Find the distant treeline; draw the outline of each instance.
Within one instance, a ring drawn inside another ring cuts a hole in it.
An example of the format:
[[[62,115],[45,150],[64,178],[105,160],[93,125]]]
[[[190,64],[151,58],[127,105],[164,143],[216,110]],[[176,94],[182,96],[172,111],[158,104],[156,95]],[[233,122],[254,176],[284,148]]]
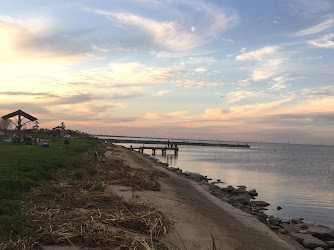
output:
[[[59,131],[45,128],[42,128],[37,131],[36,131],[33,129],[22,129],[21,134],[22,136],[27,135],[35,137],[51,137],[60,133]],[[89,137],[89,135],[87,133],[77,130],[66,129],[64,132],[64,135],[68,135],[72,137]],[[1,129],[2,134],[3,133],[5,137],[10,138],[15,134],[17,134],[17,131],[13,129]]]

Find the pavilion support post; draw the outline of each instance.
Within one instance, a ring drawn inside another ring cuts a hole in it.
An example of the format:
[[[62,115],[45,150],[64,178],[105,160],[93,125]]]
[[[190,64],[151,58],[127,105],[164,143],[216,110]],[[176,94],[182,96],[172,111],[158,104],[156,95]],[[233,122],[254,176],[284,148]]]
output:
[[[19,141],[18,139],[18,144],[21,144],[21,135],[22,121],[21,114],[19,114],[18,117],[18,126],[17,124],[18,135]]]

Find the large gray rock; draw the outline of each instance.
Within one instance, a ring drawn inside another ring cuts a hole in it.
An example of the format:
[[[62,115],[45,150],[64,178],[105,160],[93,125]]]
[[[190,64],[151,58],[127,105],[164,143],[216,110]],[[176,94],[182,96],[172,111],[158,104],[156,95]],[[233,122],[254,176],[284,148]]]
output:
[[[233,186],[230,185],[224,188],[222,188],[223,191],[230,192],[235,189]]]
[[[302,229],[306,229],[310,226],[309,225],[305,223],[301,223],[296,225]]]
[[[257,207],[253,205],[255,204],[251,204],[251,201],[250,204],[252,206],[252,210],[256,212],[263,212],[263,209],[265,208],[261,207]]]
[[[319,247],[323,247],[321,248],[327,249],[327,244],[319,239],[311,235],[307,234],[304,235],[304,241],[303,239],[302,245],[307,248],[313,249]]]
[[[182,170],[181,169],[177,169],[175,172],[175,173],[180,174],[182,174]]]
[[[240,186],[240,187],[231,191],[232,194],[243,194],[248,193],[248,192],[244,186]]]
[[[300,233],[295,233],[291,231],[292,232],[289,232],[292,237],[299,243],[302,243],[305,237],[305,235]]]
[[[211,194],[220,199],[227,202],[228,201],[231,199],[227,199],[229,198],[223,193],[219,191],[212,191]]]
[[[280,229],[280,227],[279,226],[271,225],[268,227],[272,230],[276,231]]]
[[[258,192],[254,189],[248,191],[249,195],[251,195],[253,197],[258,195]]]
[[[322,226],[311,226],[306,229],[307,233],[308,233],[318,238],[323,239],[333,239],[333,233],[329,228]]]
[[[269,218],[268,217],[268,215],[266,215],[266,214],[262,212],[258,212],[256,215],[256,216],[261,217],[265,219]]]
[[[179,168],[169,167],[168,166],[168,170],[172,172],[176,172],[178,169]]]
[[[330,248],[334,248],[334,241],[326,241],[326,243],[329,249]]]
[[[299,230],[298,233],[304,234],[308,234],[309,233],[305,230]]]
[[[281,221],[279,218],[269,218],[270,225],[271,224],[275,226],[279,226]]]
[[[256,207],[266,207],[270,205],[269,203],[262,201],[251,201],[250,204],[251,202],[251,206]]]
[[[290,220],[284,219],[283,220],[282,218],[281,223],[290,224]]]
[[[251,198],[250,195],[249,195],[247,193],[233,197],[232,198],[233,200],[238,202],[242,204],[248,204],[248,202],[249,202]]]
[[[291,222],[295,224],[303,223],[301,222],[305,219],[301,218],[293,218],[292,220],[291,218]]]
[[[204,176],[197,173],[192,173],[192,176],[195,181],[200,181],[206,178]]]
[[[307,232],[299,226],[302,224],[296,224],[290,223],[292,224],[283,223],[281,224],[284,229],[291,234],[294,233],[307,234]]]
[[[220,187],[216,185],[210,184],[210,190],[213,191],[222,191]]]

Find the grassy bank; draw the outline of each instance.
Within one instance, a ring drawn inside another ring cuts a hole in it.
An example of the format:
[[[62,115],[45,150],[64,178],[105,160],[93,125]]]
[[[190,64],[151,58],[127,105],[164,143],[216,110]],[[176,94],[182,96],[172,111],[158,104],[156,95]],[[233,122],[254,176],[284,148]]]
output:
[[[17,235],[24,231],[24,225],[22,222],[20,211],[20,200],[24,199],[24,195],[32,186],[36,186],[41,181],[51,179],[56,170],[62,168],[74,168],[81,164],[80,154],[95,146],[97,142],[95,139],[85,138],[80,138],[76,139],[71,139],[69,147],[67,149],[63,140],[50,143],[50,148],[42,147],[42,143],[36,146],[19,146],[4,142],[0,142],[0,241],[6,240],[11,235]]]

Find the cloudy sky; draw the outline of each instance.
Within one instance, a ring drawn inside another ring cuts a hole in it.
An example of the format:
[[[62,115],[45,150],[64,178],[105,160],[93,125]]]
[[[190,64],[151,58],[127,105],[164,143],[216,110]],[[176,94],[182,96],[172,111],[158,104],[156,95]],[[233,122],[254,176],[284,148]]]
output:
[[[328,144],[334,144],[334,0],[281,0],[277,1],[257,0],[121,0],[59,0],[55,1],[35,0],[1,0],[0,19],[0,113],[5,114],[20,109],[38,118],[42,127],[52,128],[64,121],[68,128],[99,134],[203,139]]]

